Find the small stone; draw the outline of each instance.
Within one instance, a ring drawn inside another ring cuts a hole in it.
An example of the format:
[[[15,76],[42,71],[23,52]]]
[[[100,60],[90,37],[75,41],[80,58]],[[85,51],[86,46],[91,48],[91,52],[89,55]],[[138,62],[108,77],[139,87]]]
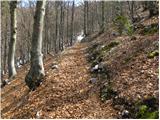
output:
[[[96,64],[94,68],[96,71],[99,67],[98,63],[97,66]]]
[[[89,81],[89,83],[93,84],[96,83],[97,79],[98,78],[91,78]]]
[[[136,40],[137,39],[134,35],[133,37],[132,35],[131,40]]]
[[[124,108],[124,106],[120,105],[116,105],[115,104],[114,109],[122,111]]]
[[[42,110],[38,111],[36,114],[36,118],[39,119],[40,119],[40,118],[42,114]]]
[[[123,110],[122,113],[122,118],[129,118],[129,111],[127,110]]]
[[[10,83],[9,79],[7,79],[5,80],[6,84],[10,84]]]
[[[52,67],[50,68],[54,69],[58,69],[58,65],[52,65]]]

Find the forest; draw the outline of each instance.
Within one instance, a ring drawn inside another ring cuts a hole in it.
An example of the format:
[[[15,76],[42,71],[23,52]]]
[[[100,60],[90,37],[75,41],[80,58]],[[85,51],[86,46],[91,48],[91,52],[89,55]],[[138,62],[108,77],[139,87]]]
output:
[[[1,64],[0,68],[1,76],[0,87],[1,85],[1,118],[4,119],[158,119],[159,117],[159,1],[128,1],[116,0],[112,1],[92,0],[40,0],[11,0],[5,1],[1,0],[0,3],[1,40],[0,44]]]

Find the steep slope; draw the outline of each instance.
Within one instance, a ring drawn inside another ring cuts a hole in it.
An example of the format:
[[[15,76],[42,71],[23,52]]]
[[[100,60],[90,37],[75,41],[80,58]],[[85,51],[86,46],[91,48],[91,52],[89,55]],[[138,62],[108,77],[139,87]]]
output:
[[[59,55],[56,56],[48,55],[44,61],[46,74],[44,82],[34,91],[29,92],[29,91],[24,82],[25,76],[28,70],[28,64],[19,69],[17,77],[8,85],[3,88],[1,92],[1,108],[2,118],[145,118],[140,111],[141,107],[148,112],[152,112],[157,116],[158,104],[158,96],[159,92],[158,83],[158,75],[159,55],[158,49],[159,47],[158,42],[159,37],[157,31],[151,34],[141,34],[142,31],[147,28],[143,27],[142,30],[133,36],[110,36],[106,33],[100,35],[95,34],[86,38],[83,41],[87,40],[89,42],[77,43],[72,47],[68,48]],[[151,104],[150,111],[147,111],[148,106],[144,104],[147,100]],[[152,24],[152,20],[142,22],[148,25],[148,23]],[[147,114],[147,116],[151,114]]]
[[[72,48],[70,48],[64,52],[59,56],[57,60],[52,59],[52,57],[48,58],[45,62],[45,69],[47,74],[44,83],[35,91],[29,93],[27,88],[24,85],[24,77],[26,73],[18,74],[17,78],[9,85],[2,89],[2,118],[113,118],[116,113],[114,109],[109,104],[105,106],[101,102],[99,98],[99,90],[88,82],[91,77],[89,71],[90,67],[86,60],[84,52],[87,46],[86,44],[77,44]],[[58,69],[52,69],[52,65],[53,63],[58,65]]]

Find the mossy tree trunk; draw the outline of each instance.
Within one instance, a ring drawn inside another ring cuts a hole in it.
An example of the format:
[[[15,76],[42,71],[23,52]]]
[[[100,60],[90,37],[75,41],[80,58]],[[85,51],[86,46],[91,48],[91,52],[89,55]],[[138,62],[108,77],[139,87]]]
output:
[[[10,4],[10,12],[11,18],[10,16],[11,22],[11,36],[9,44],[8,60],[8,65],[9,79],[13,78],[17,73],[16,71],[15,64],[15,59],[14,61],[15,57],[16,42],[17,32],[17,24],[16,15],[17,11],[16,13],[17,9],[16,11],[17,7],[17,1],[11,1]]]
[[[46,0],[42,0],[44,1],[37,1],[36,6],[36,10],[34,18],[33,33],[32,38],[31,55],[31,66],[29,71],[27,75],[26,76],[25,81],[27,85],[30,89],[30,90],[34,90],[39,86],[43,79],[45,75],[44,71],[43,62],[43,55],[41,51],[42,51],[42,35],[44,19],[45,12],[45,8]]]

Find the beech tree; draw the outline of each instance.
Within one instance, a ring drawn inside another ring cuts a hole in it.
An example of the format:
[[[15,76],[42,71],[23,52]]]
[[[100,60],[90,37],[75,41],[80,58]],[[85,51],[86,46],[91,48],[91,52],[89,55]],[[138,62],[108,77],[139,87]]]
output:
[[[11,1],[10,4],[10,11],[11,27],[11,36],[9,45],[8,60],[8,65],[9,79],[13,78],[17,73],[16,71],[15,64],[15,59],[14,61],[15,57],[16,42],[17,26],[17,21],[16,17],[17,9],[16,11],[17,5],[17,1]]]
[[[43,25],[45,12],[45,8],[46,0],[42,0],[44,1],[37,1],[36,6],[36,10],[34,18],[33,33],[32,38],[31,55],[31,66],[29,71],[27,75],[26,76],[25,81],[27,85],[30,89],[30,90],[34,90],[39,86],[43,79],[45,75],[44,71],[43,62],[43,55],[41,51],[42,51],[42,37]]]

